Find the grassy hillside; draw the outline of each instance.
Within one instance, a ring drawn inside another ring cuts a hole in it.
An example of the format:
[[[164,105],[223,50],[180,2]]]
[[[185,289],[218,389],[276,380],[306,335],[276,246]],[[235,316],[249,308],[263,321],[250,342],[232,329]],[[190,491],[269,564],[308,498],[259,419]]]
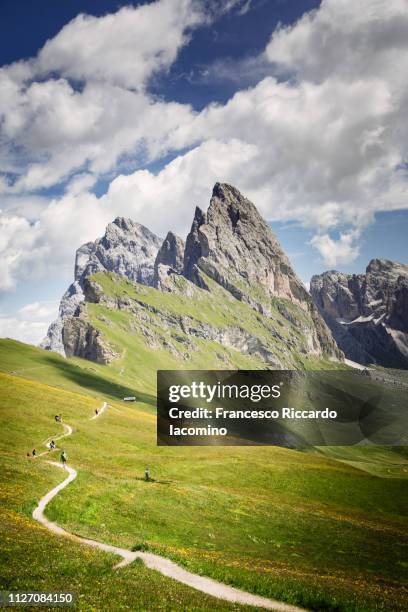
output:
[[[171,448],[155,446],[154,386],[153,353],[138,355],[133,343],[119,363],[102,367],[79,359],[65,360],[56,355],[11,341],[0,341],[1,398],[2,502],[5,529],[0,574],[1,588],[68,588],[83,594],[81,609],[103,608],[108,600],[130,608],[229,609],[226,605],[169,581],[137,564],[112,574],[110,558],[54,537],[32,521],[29,515],[41,495],[62,479],[60,472],[40,460],[28,460],[24,455],[58,429],[51,417],[61,411],[65,420],[74,426],[75,434],[64,441],[64,447],[79,477],[50,504],[48,516],[76,533],[126,547],[148,549],[173,558],[191,569],[254,592],[296,603],[314,610],[404,610],[407,606],[405,586],[407,575],[406,557],[407,459],[403,449],[360,448],[356,463],[365,462],[362,470],[343,462],[356,460],[356,455],[324,457],[316,453],[302,453],[274,447],[239,447]],[[111,404],[107,412],[97,420],[89,423],[89,417],[103,398]],[[128,406],[119,399],[132,391],[144,400]],[[145,483],[142,478],[145,466],[149,465],[154,482]],[[105,323],[112,337],[116,322]],[[392,475],[383,467],[387,461],[393,465]],[[101,316],[97,303],[92,316]]]
[[[0,590],[16,590],[71,591],[75,593],[80,610],[105,610],[114,609],[162,609],[166,608],[193,609],[203,606],[222,610],[245,609],[241,606],[233,606],[198,593],[145,568],[141,562],[119,571],[112,571],[112,567],[117,558],[67,541],[51,534],[31,518],[31,513],[40,497],[62,480],[62,473],[40,459],[28,459],[25,453],[35,447],[39,452],[45,448],[40,444],[51,434],[59,434],[61,427],[54,423],[54,413],[62,413],[65,420],[74,426],[78,444],[72,446],[71,440],[64,441],[63,446],[78,466],[77,447],[89,448],[87,430],[98,429],[99,438],[109,438],[106,428],[97,429],[97,421],[90,423],[89,418],[101,403],[92,397],[62,390],[33,381],[2,374],[0,378],[0,425],[2,433],[0,444],[1,461],[0,526],[1,551],[0,556]],[[115,537],[105,532],[104,540],[114,541]],[[58,458],[56,453],[44,457]],[[73,503],[68,500],[66,510]],[[46,370],[52,374],[52,367]],[[18,363],[18,355],[13,355]],[[76,511],[73,505],[70,512]]]
[[[110,364],[113,371],[124,379],[129,378],[136,381],[142,377],[143,384],[151,387],[155,380],[156,369],[164,368],[229,369],[233,368],[254,369],[273,367],[274,360],[284,368],[304,368],[315,359],[308,343],[312,321],[309,315],[298,306],[286,299],[274,299],[267,315],[261,314],[245,303],[238,300],[208,277],[204,278],[211,291],[200,289],[183,278],[175,275],[171,277],[172,291],[166,292],[132,282],[121,276],[111,273],[99,273],[90,278],[94,288],[93,303],[87,303],[81,316],[102,332],[105,339],[121,357]],[[256,339],[258,347],[249,349],[244,342],[237,341],[235,337]],[[217,340],[211,339],[214,332],[221,337]],[[327,361],[328,367],[335,367],[335,363]]]

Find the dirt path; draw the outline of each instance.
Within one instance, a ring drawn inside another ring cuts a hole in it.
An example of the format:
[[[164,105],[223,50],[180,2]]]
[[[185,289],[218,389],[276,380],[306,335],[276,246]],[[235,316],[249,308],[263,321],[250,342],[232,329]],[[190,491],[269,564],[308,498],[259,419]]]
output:
[[[44,512],[48,504],[56,495],[73,481],[77,476],[76,470],[68,465],[64,466],[60,463],[53,461],[46,461],[51,465],[64,469],[68,474],[66,479],[42,497],[32,514],[33,518],[54,533],[68,538],[72,540],[122,557],[121,561],[114,566],[115,569],[128,565],[139,557],[148,568],[155,570],[168,577],[204,593],[226,601],[282,612],[302,612],[301,608],[252,594],[205,577],[194,574],[186,570],[172,561],[161,556],[146,552],[139,551],[135,552],[122,548],[78,536],[67,531],[55,523],[47,519]],[[64,424],[65,433],[53,439],[55,440],[72,434],[73,430],[71,426]],[[98,413],[94,415],[90,420],[94,419],[101,415],[107,407],[106,401]]]
[[[56,436],[49,436],[46,440],[42,442],[42,445],[47,447],[48,450],[42,452],[37,455],[36,454],[36,458],[50,453],[52,451],[51,450],[48,445],[51,440],[54,440],[54,442],[60,440],[65,437],[72,435],[73,431],[72,427],[70,425],[66,424],[62,424],[64,429],[64,433]],[[53,449],[56,450],[58,449]]]
[[[91,417],[90,420],[93,420],[97,418],[106,410],[108,405],[107,402],[104,402],[102,406],[98,411],[98,413],[95,413],[94,416]]]

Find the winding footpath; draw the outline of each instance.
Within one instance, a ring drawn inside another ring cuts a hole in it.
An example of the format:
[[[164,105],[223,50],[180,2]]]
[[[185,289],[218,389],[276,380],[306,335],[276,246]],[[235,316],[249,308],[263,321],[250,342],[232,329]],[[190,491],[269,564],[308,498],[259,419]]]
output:
[[[94,540],[81,537],[67,531],[56,523],[49,521],[43,513],[51,500],[77,477],[77,471],[73,468],[54,461],[46,461],[51,465],[64,469],[68,474],[66,479],[43,496],[34,510],[32,515],[34,519],[43,525],[52,532],[70,539],[76,542],[122,557],[122,560],[115,565],[114,570],[123,567],[140,558],[148,568],[158,571],[163,575],[204,593],[226,601],[282,612],[302,612],[301,608],[263,597],[255,595],[208,578],[189,572],[169,559],[155,554],[139,551],[135,552]],[[71,435],[73,431],[71,426],[64,424],[64,433],[57,437],[52,438],[56,441]],[[105,401],[100,410],[90,420],[98,418],[108,407]],[[49,437],[43,444],[48,445]],[[40,456],[48,452],[44,451]]]

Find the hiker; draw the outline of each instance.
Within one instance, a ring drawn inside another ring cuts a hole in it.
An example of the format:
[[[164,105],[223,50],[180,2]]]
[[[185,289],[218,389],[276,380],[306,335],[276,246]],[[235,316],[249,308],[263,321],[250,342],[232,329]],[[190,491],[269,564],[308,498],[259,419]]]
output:
[[[95,409],[95,414],[97,417],[99,413],[98,409]]]
[[[150,481],[150,473],[149,468],[150,467],[146,466],[145,473],[145,481]]]
[[[61,422],[61,415],[55,415],[55,421],[57,422]]]
[[[60,458],[63,465],[65,466],[65,465],[67,461],[67,456],[64,450],[61,453],[61,454]]]
[[[33,449],[32,452],[32,456],[35,457],[37,453],[36,454],[36,449]]]
[[[49,445],[49,449],[52,450],[54,450],[56,446],[54,440],[52,440]]]

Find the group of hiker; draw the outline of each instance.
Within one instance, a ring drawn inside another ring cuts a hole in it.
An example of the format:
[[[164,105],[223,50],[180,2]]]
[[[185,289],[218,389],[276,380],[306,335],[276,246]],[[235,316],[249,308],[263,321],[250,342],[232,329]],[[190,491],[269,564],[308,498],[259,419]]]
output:
[[[47,445],[47,446],[49,450],[48,452],[50,452],[56,449],[56,444],[54,440],[52,439]],[[63,449],[61,452],[60,459],[62,464],[65,465],[67,461],[67,455],[66,453]],[[35,448],[30,452],[27,452],[27,457],[29,458],[33,457],[34,459],[37,455],[37,452]],[[62,416],[61,414],[59,415],[55,415],[54,420],[55,418],[55,422],[61,423],[62,421]]]
[[[60,459],[61,463],[65,466],[68,458],[66,452],[63,450],[61,450]],[[47,445],[50,452],[56,449],[56,444],[54,440],[51,440]],[[151,479],[150,474],[150,470],[148,466],[146,466],[145,473],[145,481],[150,481]],[[34,448],[31,453],[27,452],[27,457],[37,457],[37,452],[35,448]],[[55,422],[62,423],[62,415],[55,415]],[[95,408],[95,415],[98,416],[99,410]]]

